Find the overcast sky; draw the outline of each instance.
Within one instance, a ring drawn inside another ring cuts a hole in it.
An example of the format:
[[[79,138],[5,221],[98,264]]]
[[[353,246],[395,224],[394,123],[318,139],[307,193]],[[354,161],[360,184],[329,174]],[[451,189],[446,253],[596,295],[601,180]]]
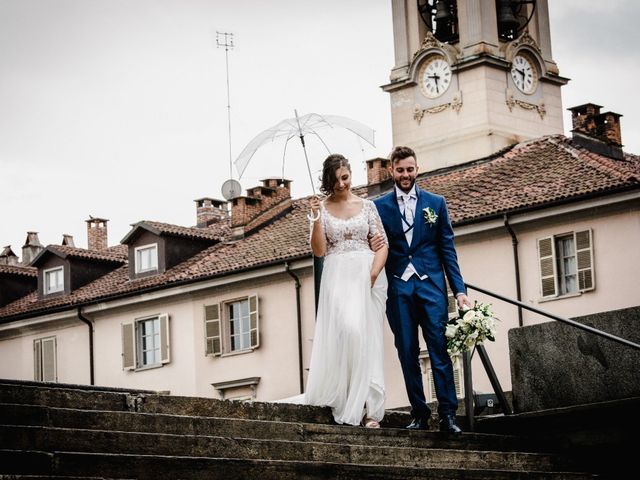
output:
[[[394,63],[390,0],[254,0],[0,0],[0,247],[10,245],[19,257],[28,231],[38,231],[42,244],[61,243],[63,233],[73,234],[77,246],[86,247],[86,223],[88,216],[109,218],[109,244],[118,244],[136,221],[147,219],[182,225],[195,225],[195,199],[205,196],[221,198],[221,185],[231,177],[224,48],[216,48],[216,31],[234,33],[234,49],[229,52],[231,112],[231,155],[233,160],[256,134],[286,118],[313,112],[345,116],[364,123],[376,131],[376,148],[339,129],[322,134],[332,150],[345,153],[352,161],[355,183],[365,183],[364,159],[387,155],[391,147],[389,96],[381,90]],[[640,19],[640,9],[635,1],[550,0],[553,57],[562,75],[573,79],[563,90],[564,108],[592,101],[621,114],[623,142],[626,150],[640,154],[640,102],[634,90],[640,77],[640,63],[636,49],[640,42],[635,20]],[[268,176],[281,176],[284,142],[277,142],[260,149],[239,181],[246,190]],[[294,198],[311,193],[300,144],[294,137],[286,150],[285,176],[292,179]],[[307,139],[313,170],[317,170],[327,152],[315,138]],[[565,133],[569,133],[569,119],[565,116]]]

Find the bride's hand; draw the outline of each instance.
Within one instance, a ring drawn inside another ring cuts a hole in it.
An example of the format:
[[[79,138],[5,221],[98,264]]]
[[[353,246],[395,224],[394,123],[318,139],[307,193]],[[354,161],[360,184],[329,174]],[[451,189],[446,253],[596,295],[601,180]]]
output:
[[[371,288],[373,288],[377,279],[377,278],[379,274],[372,272],[370,274],[371,284]]]
[[[311,209],[312,216],[316,216],[320,208],[320,200],[319,198],[314,196],[315,197],[311,197],[309,201]]]

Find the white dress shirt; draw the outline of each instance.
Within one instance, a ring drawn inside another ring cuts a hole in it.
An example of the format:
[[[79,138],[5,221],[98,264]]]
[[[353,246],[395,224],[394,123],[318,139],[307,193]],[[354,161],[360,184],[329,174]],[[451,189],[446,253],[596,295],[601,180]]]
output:
[[[402,217],[403,230],[408,244],[411,245],[413,236],[415,217],[415,212],[417,204],[417,194],[415,184],[407,194],[401,190],[396,186],[395,187],[396,196]],[[404,281],[406,281],[414,275],[418,276],[422,280],[428,278],[427,274],[420,276],[417,272],[411,261],[400,278]]]

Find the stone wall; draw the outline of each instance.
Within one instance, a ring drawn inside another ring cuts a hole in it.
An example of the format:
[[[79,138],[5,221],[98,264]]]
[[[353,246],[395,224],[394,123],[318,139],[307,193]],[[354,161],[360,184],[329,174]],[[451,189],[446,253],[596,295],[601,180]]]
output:
[[[556,321],[509,330],[509,342],[514,410],[518,413],[636,397],[640,397],[640,351],[633,348]],[[624,309],[584,316],[574,319],[579,322],[640,344],[640,306]]]

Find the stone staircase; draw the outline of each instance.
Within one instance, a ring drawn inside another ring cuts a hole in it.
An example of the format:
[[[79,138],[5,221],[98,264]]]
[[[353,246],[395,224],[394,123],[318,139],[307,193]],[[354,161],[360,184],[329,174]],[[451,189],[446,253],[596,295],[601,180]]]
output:
[[[276,403],[245,403],[163,395],[149,391],[0,380],[0,479],[54,478],[185,479],[197,478],[218,479],[380,479],[513,480],[517,479],[580,480],[594,477],[565,454],[521,437],[502,434],[470,433],[454,436],[434,431],[410,432],[402,428],[408,421],[407,414],[390,412],[380,430],[334,425],[329,409]]]

